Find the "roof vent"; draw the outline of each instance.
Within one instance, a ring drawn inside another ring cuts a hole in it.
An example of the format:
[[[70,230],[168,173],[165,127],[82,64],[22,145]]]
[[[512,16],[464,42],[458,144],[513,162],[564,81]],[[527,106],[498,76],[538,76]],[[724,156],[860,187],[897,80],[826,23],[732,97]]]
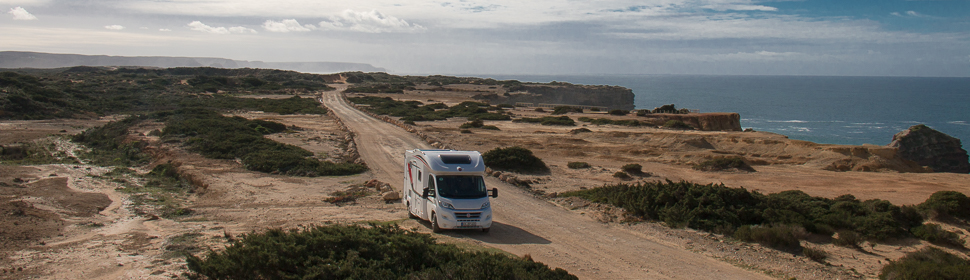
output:
[[[467,155],[440,155],[440,158],[444,164],[471,164],[471,157]]]

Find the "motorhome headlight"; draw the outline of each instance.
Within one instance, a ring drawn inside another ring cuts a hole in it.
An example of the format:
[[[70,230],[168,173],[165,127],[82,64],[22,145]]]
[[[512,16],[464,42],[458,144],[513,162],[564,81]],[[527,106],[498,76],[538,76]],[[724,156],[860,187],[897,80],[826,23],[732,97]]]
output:
[[[490,203],[491,202],[487,201],[482,204],[481,209],[486,209],[490,207]]]
[[[439,205],[444,208],[449,209],[455,210],[453,209],[455,209],[453,205],[451,203],[443,201],[439,201]]]

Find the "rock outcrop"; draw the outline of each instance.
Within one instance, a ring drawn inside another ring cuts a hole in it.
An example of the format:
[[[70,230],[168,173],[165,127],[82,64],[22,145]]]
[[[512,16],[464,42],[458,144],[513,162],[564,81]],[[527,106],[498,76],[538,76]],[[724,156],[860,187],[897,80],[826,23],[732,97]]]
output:
[[[693,113],[691,114],[656,114],[646,115],[650,118],[654,118],[660,122],[654,122],[660,125],[670,120],[679,120],[693,127],[698,130],[709,131],[742,131],[740,123],[740,115],[737,113]]]
[[[960,140],[941,132],[937,131],[922,124],[920,124],[898,133],[893,136],[893,140],[888,146],[898,149],[898,156],[905,159],[913,161],[923,166],[929,166],[936,172],[966,173],[970,173],[970,161],[968,161],[968,153],[963,148]]]

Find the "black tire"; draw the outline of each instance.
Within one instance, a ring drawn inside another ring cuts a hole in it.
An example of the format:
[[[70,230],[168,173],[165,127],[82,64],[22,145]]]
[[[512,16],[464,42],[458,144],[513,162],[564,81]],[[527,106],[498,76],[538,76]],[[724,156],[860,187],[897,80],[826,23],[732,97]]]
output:
[[[412,213],[410,205],[410,203],[408,203],[407,206],[408,218],[411,219],[417,219],[418,217]]]
[[[432,231],[435,233],[439,233],[443,231],[442,230],[439,226],[438,222],[437,221],[436,213],[432,213],[431,220],[432,227]]]
[[[490,231],[490,228],[482,228],[482,232],[487,233]]]

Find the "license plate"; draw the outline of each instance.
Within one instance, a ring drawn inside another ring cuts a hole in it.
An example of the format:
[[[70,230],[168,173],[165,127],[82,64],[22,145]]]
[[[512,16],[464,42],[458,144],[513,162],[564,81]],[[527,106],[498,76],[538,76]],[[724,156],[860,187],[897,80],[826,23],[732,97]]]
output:
[[[465,227],[473,226],[477,226],[477,222],[462,222],[461,221],[460,226]]]

